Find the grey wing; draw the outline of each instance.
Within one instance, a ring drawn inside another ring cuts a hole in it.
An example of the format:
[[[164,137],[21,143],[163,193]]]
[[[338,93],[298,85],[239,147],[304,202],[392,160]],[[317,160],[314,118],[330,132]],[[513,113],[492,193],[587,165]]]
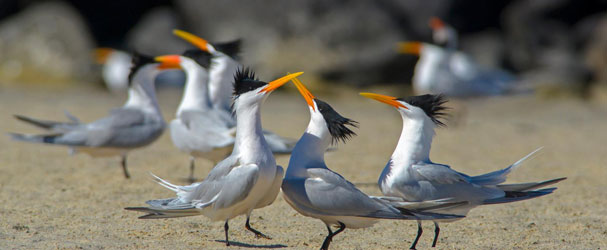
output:
[[[244,200],[250,193],[258,178],[258,166],[255,164],[248,164],[246,165],[242,165],[232,168],[229,173],[221,178],[213,180],[207,179],[202,182],[196,189],[197,194],[192,198],[197,201],[196,207],[208,206],[211,201],[214,208],[218,209],[230,207]]]
[[[152,142],[160,136],[164,129],[164,122],[156,117],[151,117],[141,111],[134,109],[115,109],[106,117],[71,131],[65,133],[56,139],[57,143],[75,146],[104,147],[137,147],[146,145]]]
[[[413,169],[417,175],[416,179],[419,186],[417,192],[418,195],[412,200],[424,200],[433,199],[452,198],[456,201],[467,201],[473,204],[483,200],[503,196],[504,192],[494,187],[488,186],[476,185],[470,181],[471,177],[452,169],[445,165],[434,164],[430,163],[412,165]],[[408,191],[404,189],[400,191]]]
[[[359,190],[352,184],[339,175],[327,169],[322,169],[307,169],[312,176],[308,178],[293,178],[284,180],[282,186],[283,192],[288,196],[289,200],[295,203],[301,209],[310,213],[315,214],[341,216],[352,216],[378,218],[404,218],[397,210],[386,205],[371,198]]]
[[[458,172],[452,169],[448,166],[444,165],[429,163],[422,163],[411,166],[417,175],[418,181],[427,181],[438,184],[450,184],[462,182],[465,183],[469,183],[469,176]]]
[[[173,141],[177,147],[194,151],[208,152],[214,148],[226,147],[234,143],[234,138],[230,135],[230,131],[228,127],[220,121],[215,119],[211,112],[206,113],[202,112],[183,112],[179,117],[171,122],[171,136]]]

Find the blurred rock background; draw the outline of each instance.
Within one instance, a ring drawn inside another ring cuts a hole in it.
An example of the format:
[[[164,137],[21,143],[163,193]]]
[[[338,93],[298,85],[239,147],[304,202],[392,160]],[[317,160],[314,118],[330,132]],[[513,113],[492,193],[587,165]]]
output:
[[[585,92],[593,82],[607,85],[607,0],[520,0],[516,1],[498,0],[493,1],[473,0],[412,0],[408,1],[388,0],[366,1],[362,0],[308,1],[282,0],[220,1],[196,0],[104,1],[99,0],[83,1],[72,0],[60,1],[1,0],[0,7],[0,85],[35,83],[63,86],[78,83],[99,83],[99,71],[91,57],[91,49],[100,46],[139,51],[150,54],[179,53],[189,45],[171,35],[172,28],[188,30],[208,40],[220,42],[240,38],[244,39],[243,63],[252,66],[264,78],[271,78],[289,71],[306,71],[306,76],[318,83],[335,82],[352,85],[397,84],[409,83],[417,57],[396,54],[395,43],[405,40],[432,41],[428,20],[437,15],[460,32],[460,47],[484,65],[504,68],[521,76],[525,81],[561,86]]]

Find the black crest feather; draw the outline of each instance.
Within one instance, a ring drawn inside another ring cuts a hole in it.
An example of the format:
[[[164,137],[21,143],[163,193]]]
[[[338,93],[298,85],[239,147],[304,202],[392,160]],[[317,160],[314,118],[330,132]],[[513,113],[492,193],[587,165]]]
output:
[[[341,141],[344,143],[352,137],[356,135],[356,133],[346,126],[358,127],[358,122],[349,119],[342,116],[333,109],[330,105],[325,102],[318,99],[314,99],[315,102],[319,111],[322,115],[327,124],[328,129],[332,137],[332,144],[335,144]]]
[[[414,106],[418,107],[423,110],[426,114],[436,125],[441,126],[445,125],[442,121],[438,120],[448,115],[444,111],[449,108],[443,105],[448,101],[442,94],[437,95],[425,94],[427,95],[414,96],[399,98],[397,99],[407,103]]]
[[[207,69],[208,69],[211,63],[211,61],[212,55],[209,53],[205,51],[198,49],[191,49],[184,51],[182,55],[189,58],[193,60],[198,64]]]
[[[142,54],[138,52],[133,52],[132,55],[132,65],[128,76],[129,86],[130,86],[132,79],[137,71],[143,66],[155,62],[153,58],[150,56]]]
[[[258,80],[255,76],[255,74],[250,68],[246,67],[244,68],[239,68],[236,72],[234,78],[234,82],[233,87],[234,85],[233,99],[236,100],[242,94],[256,89],[267,84],[268,83]]]
[[[241,51],[241,39],[236,39],[236,40],[225,42],[213,44],[213,47],[217,50],[227,55],[233,59],[235,60],[239,60],[239,55]]]

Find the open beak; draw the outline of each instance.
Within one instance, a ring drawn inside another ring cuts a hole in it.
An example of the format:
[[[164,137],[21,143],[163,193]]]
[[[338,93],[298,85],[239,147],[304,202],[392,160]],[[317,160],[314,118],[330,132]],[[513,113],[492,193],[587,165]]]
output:
[[[398,44],[397,49],[397,50],[399,53],[408,54],[420,55],[421,50],[423,45],[422,44],[421,42],[402,42]]]
[[[104,64],[107,60],[110,55],[110,54],[114,52],[114,49],[110,48],[96,48],[95,50],[94,48],[93,55],[94,57],[96,62],[100,64]]]
[[[301,81],[298,80],[300,79],[294,78],[292,80],[301,94],[304,98],[309,106],[314,110],[315,110],[314,103],[314,98],[315,98],[301,82]]]
[[[270,83],[267,84],[267,86],[260,90],[259,93],[263,92],[266,93],[272,92],[274,90],[278,88],[286,83],[290,80],[302,74],[303,74],[303,72],[299,72],[297,73],[289,74],[285,76],[270,82]]]
[[[173,34],[187,41],[202,50],[210,53],[208,47],[208,42],[205,40],[195,35],[188,32],[176,29],[173,29]]]
[[[395,97],[371,93],[360,93],[360,95],[369,98],[374,99],[378,101],[392,106],[396,108],[400,108],[401,107],[407,109],[409,109],[400,102],[396,100],[398,99]]]
[[[179,69],[181,68],[180,63],[181,60],[179,55],[166,55],[164,56],[159,56],[154,58],[155,61],[160,62],[160,65],[156,68],[161,69]]]
[[[442,28],[446,25],[445,24],[442,20],[437,17],[432,17],[429,22],[429,26],[434,30],[437,30]]]

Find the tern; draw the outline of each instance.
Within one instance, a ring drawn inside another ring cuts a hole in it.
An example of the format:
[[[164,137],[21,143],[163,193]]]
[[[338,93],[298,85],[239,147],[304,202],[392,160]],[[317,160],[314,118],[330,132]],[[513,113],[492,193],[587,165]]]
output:
[[[448,198],[454,201],[467,201],[469,204],[453,208],[440,209],[440,213],[449,213],[465,215],[474,207],[481,205],[507,203],[534,198],[552,193],[557,188],[539,188],[559,182],[567,178],[560,178],[539,182],[511,184],[502,184],[510,172],[520,166],[523,162],[541,149],[536,150],[506,168],[477,176],[470,176],[457,171],[446,165],[432,162],[429,157],[430,150],[435,128],[444,125],[440,120],[445,114],[445,105],[446,101],[442,95],[425,95],[400,98],[370,93],[361,93],[362,96],[374,99],[394,107],[398,110],[403,120],[403,127],[401,135],[395,150],[380,176],[378,182],[379,188],[385,196],[401,198],[405,201],[420,201],[442,199]],[[410,248],[414,249],[422,233],[421,222],[418,221],[418,235]],[[436,246],[440,229],[435,219],[435,234],[432,247]],[[440,220],[447,222],[454,220]]]
[[[297,211],[305,216],[319,219],[324,222],[328,230],[328,234],[323,243],[321,249],[328,249],[333,237],[348,228],[356,229],[370,227],[379,219],[403,219],[414,220],[425,219],[458,218],[453,216],[412,211],[405,208],[398,208],[394,207],[384,200],[368,196],[340,175],[327,167],[324,161],[324,154],[329,146],[340,141],[344,142],[356,134],[350,128],[357,127],[357,123],[340,115],[329,104],[314,97],[299,80],[293,79],[294,83],[307,102],[311,116],[308,127],[293,150],[282,186],[283,195],[286,201]],[[336,225],[340,228],[334,232],[330,227]]]
[[[226,115],[225,113],[213,108],[208,95],[208,68],[210,64],[211,54],[205,51],[194,49],[185,51],[182,55],[169,55],[157,57],[158,61],[169,63],[180,66],[185,71],[187,76],[182,99],[176,113],[176,118],[170,122],[169,128],[173,144],[182,151],[190,154],[190,174],[188,180],[191,183],[195,182],[194,176],[195,162],[194,157],[201,157],[212,161],[214,165],[229,154],[235,141],[233,128],[235,125],[233,120],[231,114]]]
[[[211,102],[214,108],[227,114],[231,114],[232,92],[232,88],[231,81],[237,68],[241,67],[240,63],[236,60],[240,49],[240,40],[233,41],[219,44],[212,44],[205,40],[193,34],[180,30],[174,30],[175,35],[187,41],[201,50],[211,53],[213,56],[211,60],[209,87],[209,93]],[[288,138],[284,138],[270,131],[263,130],[264,136],[272,151],[279,154],[287,154],[291,152],[294,146],[296,141]]]
[[[98,48],[94,50],[94,55],[97,63],[102,64],[102,78],[108,89],[113,92],[121,92],[127,89],[129,85],[128,76],[130,71],[129,70],[132,60],[131,54],[120,50],[109,48]]]
[[[177,197],[168,199],[152,200],[146,202],[150,207],[128,207],[127,210],[145,212],[149,214],[139,217],[141,219],[153,219],[203,215],[213,220],[225,221],[224,225],[226,245],[230,245],[228,238],[229,220],[240,215],[247,215],[245,227],[259,237],[270,238],[251,227],[249,221],[252,210],[270,205],[275,199],[278,194],[284,172],[282,167],[277,165],[268,145],[263,136],[260,113],[262,104],[272,91],[283,85],[293,78],[302,74],[303,72],[291,74],[267,83],[256,79],[252,71],[245,69],[236,72],[234,83],[234,107],[237,118],[235,145],[231,155],[216,165],[203,181],[186,186],[178,186],[155,177],[159,184],[175,192]]]
[[[70,152],[74,153],[80,151],[95,157],[113,156],[118,155],[122,157],[121,163],[125,178],[131,178],[127,169],[127,155],[130,150],[148,145],[155,141],[163,132],[165,125],[156,97],[154,82],[155,78],[159,71],[158,67],[162,68],[171,66],[156,63],[151,57],[137,54],[133,56],[133,64],[128,78],[130,83],[127,101],[123,106],[112,110],[108,116],[90,123],[81,123],[78,119],[66,113],[71,122],[60,122],[39,120],[20,115],[14,115],[17,119],[50,131],[50,134],[37,135],[11,134],[13,139],[22,141],[66,146],[70,148]]]
[[[456,30],[438,18],[434,17],[430,20],[429,24],[433,31],[433,39],[436,44],[444,45],[444,48],[437,45],[419,42],[407,42],[399,43],[397,49],[399,53],[418,55],[419,59],[414,69],[413,86],[415,93],[420,94],[442,94],[455,97],[488,96],[500,95],[520,91],[516,85],[516,78],[509,73],[499,69],[490,69],[482,66],[477,63],[467,54],[457,50],[458,44],[458,36]]]

